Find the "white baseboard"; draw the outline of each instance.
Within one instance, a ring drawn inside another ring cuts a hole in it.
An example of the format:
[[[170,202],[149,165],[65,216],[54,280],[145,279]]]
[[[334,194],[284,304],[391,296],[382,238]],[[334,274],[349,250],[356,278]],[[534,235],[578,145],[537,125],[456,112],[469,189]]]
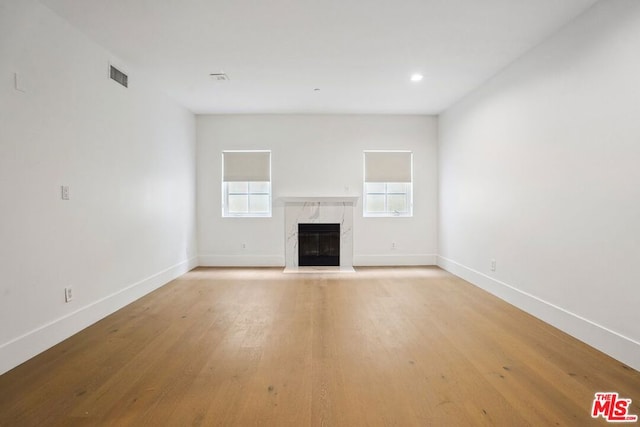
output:
[[[354,266],[410,266],[417,265],[421,266],[430,265],[436,265],[436,261],[437,255],[433,254],[414,254],[410,255],[402,254],[386,254],[382,255],[354,255]]]
[[[285,259],[284,255],[210,255],[207,254],[199,256],[199,265],[205,267],[285,267]]]
[[[214,255],[206,254],[199,256],[199,265],[205,267],[285,267],[285,260],[284,256],[278,255]],[[400,266],[423,265],[436,265],[436,254],[401,255],[401,254],[395,255],[355,255],[353,266]]]
[[[0,374],[4,373],[68,338],[73,335],[145,295],[160,287],[197,266],[197,258],[195,257],[170,267],[105,297],[80,308],[64,316],[54,320],[8,342],[0,345]]]
[[[437,265],[447,271],[477,286],[578,339],[635,369],[640,371],[640,343],[598,324],[508,284],[497,280],[445,257],[437,256]]]

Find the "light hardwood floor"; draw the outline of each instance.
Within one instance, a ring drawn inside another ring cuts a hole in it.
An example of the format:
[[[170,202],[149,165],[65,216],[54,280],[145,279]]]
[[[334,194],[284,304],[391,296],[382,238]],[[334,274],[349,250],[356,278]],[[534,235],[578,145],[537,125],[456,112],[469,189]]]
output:
[[[282,274],[281,269],[196,269],[0,377],[0,426],[98,425],[129,426],[377,426],[445,426],[488,425],[507,426],[606,425],[604,419],[591,419],[590,412],[595,391],[615,391],[633,400],[631,413],[640,414],[640,373],[603,354],[436,267],[417,268],[360,268],[356,274]]]

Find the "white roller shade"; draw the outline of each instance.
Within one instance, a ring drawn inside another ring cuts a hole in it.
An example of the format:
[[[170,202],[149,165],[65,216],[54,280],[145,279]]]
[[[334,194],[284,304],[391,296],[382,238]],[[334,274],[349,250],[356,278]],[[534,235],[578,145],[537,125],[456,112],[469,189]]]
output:
[[[223,154],[223,179],[225,182],[242,181],[248,181],[263,182],[270,181],[270,151],[248,151],[244,152],[226,151]]]
[[[412,182],[412,152],[395,152],[389,151],[385,152],[379,151],[364,151],[365,165],[365,182]]]

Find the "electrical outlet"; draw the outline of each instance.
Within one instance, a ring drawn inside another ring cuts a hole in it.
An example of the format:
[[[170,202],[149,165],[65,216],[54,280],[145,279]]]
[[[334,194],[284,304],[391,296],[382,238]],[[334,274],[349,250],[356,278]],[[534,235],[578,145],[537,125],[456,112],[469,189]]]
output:
[[[394,250],[397,248],[396,242],[392,242],[391,245],[391,249]]]
[[[69,190],[69,186],[64,185],[62,186],[61,187],[61,199],[64,200],[69,200],[70,198]]]
[[[243,250],[246,249],[246,243],[242,243],[241,246],[241,247]]]
[[[15,74],[14,72],[14,86],[15,90],[21,92],[25,93],[26,91],[24,85],[22,76],[16,72]]]
[[[65,302],[70,302],[73,298],[73,294],[72,289],[71,287],[67,287],[66,289],[65,287]]]
[[[491,271],[495,271],[496,269],[496,261],[495,259],[491,259]]]

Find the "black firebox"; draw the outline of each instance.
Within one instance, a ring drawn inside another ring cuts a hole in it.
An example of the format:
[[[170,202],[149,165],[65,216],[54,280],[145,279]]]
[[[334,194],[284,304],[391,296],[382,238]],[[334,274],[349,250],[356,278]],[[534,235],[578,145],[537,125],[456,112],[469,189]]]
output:
[[[340,224],[326,223],[321,224],[317,223],[308,224],[298,223],[298,266],[340,266]]]

